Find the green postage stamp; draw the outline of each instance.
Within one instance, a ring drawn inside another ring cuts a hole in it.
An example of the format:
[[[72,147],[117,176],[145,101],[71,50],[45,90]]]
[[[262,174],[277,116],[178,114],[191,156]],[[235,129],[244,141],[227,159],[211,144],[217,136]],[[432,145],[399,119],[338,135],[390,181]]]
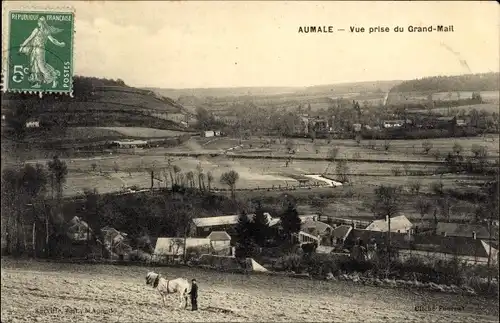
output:
[[[9,10],[6,29],[2,26],[3,39],[8,38],[7,51],[3,53],[7,60],[3,67],[3,86],[5,91],[36,93],[56,93],[72,95],[73,85],[73,52],[74,30],[74,12],[57,10]]]

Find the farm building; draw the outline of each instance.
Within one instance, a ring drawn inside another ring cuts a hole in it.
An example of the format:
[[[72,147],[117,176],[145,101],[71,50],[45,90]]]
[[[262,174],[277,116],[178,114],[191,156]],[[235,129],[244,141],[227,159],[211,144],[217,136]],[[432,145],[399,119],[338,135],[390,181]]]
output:
[[[413,258],[421,259],[422,261],[445,260],[450,260],[456,257],[461,261],[471,264],[486,264],[488,260],[489,248],[489,244],[481,239],[475,239],[471,237],[450,237],[435,235],[431,236],[425,235],[413,235],[411,231],[407,231],[407,233],[391,233],[391,246],[397,250],[398,257],[402,260]],[[352,229],[343,247],[351,250],[353,246],[359,245],[367,247],[368,244],[375,244],[375,248],[379,249],[384,247],[387,241],[387,232],[382,232],[356,229]],[[498,262],[498,244],[492,243],[492,259],[493,263]]]
[[[169,257],[176,257],[184,255],[185,249],[186,246],[186,253],[190,253],[194,249],[198,249],[202,253],[210,253],[211,249],[210,244],[210,238],[187,238],[185,239],[181,237],[162,237],[157,239],[153,257],[154,260],[163,260]]]
[[[68,222],[68,227],[66,231],[66,235],[73,241],[86,241],[92,239],[93,234],[87,223],[76,216],[74,216],[73,219]]]
[[[190,232],[190,235],[198,237],[202,237],[207,236],[213,231],[227,231],[231,234],[233,231],[234,227],[238,222],[239,215],[228,215],[226,216],[209,217],[201,218],[197,218],[193,219]],[[269,213],[264,213],[268,218],[270,225],[276,223],[277,219],[272,218]],[[247,214],[248,218],[251,222],[253,220],[254,214]]]
[[[478,224],[464,224],[454,223],[438,222],[436,226],[436,235],[455,237],[476,237],[477,239],[481,239],[488,240],[490,236],[488,228],[486,226]],[[498,240],[498,229],[494,229],[492,232],[492,239]]]
[[[309,128],[311,128],[315,131],[320,132],[329,132],[330,128],[329,127],[328,120],[324,119],[320,119],[318,118],[316,119],[310,120],[309,124]]]
[[[206,138],[213,137],[215,136],[215,132],[213,131],[205,131],[201,132],[200,136]]]
[[[404,215],[393,217],[391,219],[391,229],[390,227],[391,232],[404,233],[412,229],[413,225]],[[374,231],[387,232],[389,223],[387,216],[386,219],[380,220],[376,220],[366,227],[366,230]]]
[[[297,134],[308,134],[309,132],[309,119],[306,117],[300,116],[302,117],[299,117],[298,123],[294,125],[294,132]]]
[[[213,231],[225,231],[232,235],[234,234],[234,228],[238,221],[239,215],[226,215],[228,216],[207,217],[201,218],[197,218],[193,219],[190,230],[190,236],[197,237],[205,237]],[[302,222],[307,221],[317,221],[319,215],[315,214],[311,214],[309,215],[304,215],[298,216],[301,218]],[[268,218],[270,227],[279,226],[280,218],[272,218],[269,213],[264,213]],[[252,221],[255,214],[247,214],[248,218]]]
[[[211,241],[210,242],[211,250],[218,254],[224,254],[229,255],[231,252],[231,237],[227,232],[223,231],[212,231],[207,238]]]
[[[26,128],[39,128],[40,126],[40,121],[36,120],[30,120],[32,121],[27,121],[25,125]]]
[[[133,148],[144,147],[148,145],[148,142],[143,140],[130,140],[126,141],[113,141],[111,145],[114,147],[121,148]]]
[[[405,122],[405,120],[384,120],[382,124],[382,127],[387,129],[388,128],[398,128],[402,127]]]
[[[331,245],[343,245],[350,233],[353,228],[352,226],[346,225],[341,225],[333,229],[333,231],[331,237]]]

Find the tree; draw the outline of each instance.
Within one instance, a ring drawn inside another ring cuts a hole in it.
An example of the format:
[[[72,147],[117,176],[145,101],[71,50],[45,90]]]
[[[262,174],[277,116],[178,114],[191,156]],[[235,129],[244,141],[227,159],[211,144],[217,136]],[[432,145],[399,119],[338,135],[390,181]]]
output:
[[[269,221],[268,217],[264,213],[261,203],[259,202],[255,210],[255,214],[253,218],[253,235],[256,243],[261,246],[265,243],[269,236]]]
[[[201,165],[201,163],[199,163],[196,168],[198,177],[198,181],[200,192],[203,188],[204,190],[204,181],[205,175],[204,177],[203,169]],[[203,182],[203,186],[202,184]]]
[[[19,170],[12,168],[5,168],[2,174],[1,183],[2,181],[2,214],[5,214],[7,219],[6,224],[6,232],[7,252],[21,252],[21,237],[25,250],[27,243],[24,228],[24,215],[26,211],[26,206],[31,204],[35,211],[35,204],[39,198],[44,197],[47,181],[47,175],[45,170],[42,165],[38,164],[34,166],[27,164]],[[35,219],[33,225],[34,230],[36,230],[36,219],[38,212],[34,212]],[[33,239],[33,247],[35,251],[35,239]]]
[[[384,148],[386,152],[389,151],[390,147],[391,144],[389,140],[385,140],[384,143]]]
[[[460,143],[456,142],[455,142],[453,147],[453,151],[456,155],[460,155],[463,150],[462,144],[461,146]]]
[[[442,196],[444,193],[444,185],[441,180],[430,184],[430,190],[435,194],[439,196]]]
[[[429,152],[433,147],[432,143],[428,140],[426,140],[422,143],[422,147],[423,149],[425,154],[429,154]]]
[[[68,171],[66,163],[58,158],[58,156],[54,156],[52,161],[48,161],[48,168],[51,174],[51,180],[52,194],[56,193],[58,200],[62,197],[63,185],[65,182]]]
[[[428,214],[432,208],[432,204],[428,201],[423,199],[418,199],[415,205],[415,208],[419,213],[421,217],[421,221],[423,225],[423,220],[426,214]]]
[[[337,147],[333,147],[329,149],[327,154],[327,158],[329,162],[326,169],[325,170],[324,174],[327,174],[327,172],[331,164],[335,162],[337,157],[339,153],[339,148]]]
[[[197,107],[196,110],[196,115],[198,122],[199,127],[203,130],[208,130],[215,120],[212,114],[202,107]]]
[[[235,186],[239,178],[239,174],[235,171],[234,170],[230,170],[230,171],[223,173],[220,178],[220,183],[229,186],[229,187],[231,191],[231,196],[234,201],[235,197]]]
[[[187,172],[185,176],[186,176],[186,180],[188,181],[188,185],[192,188],[194,187],[194,173],[192,171],[188,171],[190,172]]]
[[[421,187],[421,182],[419,181],[411,181],[409,184],[410,192],[417,195],[419,194]]]
[[[292,241],[293,235],[299,232],[301,227],[301,220],[294,204],[289,202],[287,207],[280,217],[281,221],[282,228],[286,238]]]
[[[253,226],[251,221],[249,219],[247,213],[244,211],[239,215],[237,224],[235,228],[236,234],[236,244],[235,257],[241,258],[251,257],[253,249],[252,246]]]
[[[293,140],[288,139],[286,142],[286,148],[289,153],[292,153],[295,147],[295,144]]]
[[[179,176],[180,178],[181,168],[179,166],[175,165],[173,165],[172,168],[175,175],[175,184],[177,185],[181,185]]]
[[[207,175],[208,189],[210,193],[211,190],[211,185],[214,179],[213,174],[209,171],[208,170]]]
[[[394,186],[389,186],[381,185],[375,189],[375,199],[371,207],[372,211],[377,218],[387,218],[388,229],[386,238],[387,242],[386,246],[388,254],[387,263],[387,275],[390,269],[389,267],[391,256],[391,218],[399,213],[400,209],[401,201],[401,188]]]
[[[99,212],[99,204],[100,196],[96,188],[92,189],[84,189],[85,203],[86,218],[87,226],[87,248],[89,248],[90,239],[91,231],[93,232],[92,236],[95,238],[100,238],[101,243],[105,243],[103,237],[101,233],[101,219]]]
[[[205,175],[202,171],[201,173],[198,173],[199,188],[201,192],[201,190],[205,191]]]
[[[398,166],[396,166],[392,168],[391,171],[394,176],[400,176],[401,174],[401,168]]]
[[[443,195],[437,198],[437,204],[439,208],[441,216],[445,218],[449,223],[450,219],[450,211],[452,207],[452,202],[451,198],[447,195]]]
[[[167,162],[167,169],[170,177],[172,188],[173,190],[174,184],[178,183],[174,180],[174,177],[172,173],[173,169],[172,160],[169,158]],[[165,157],[166,158],[167,158],[166,154]]]
[[[340,181],[344,183],[349,181],[348,175],[349,171],[349,169],[347,161],[345,159],[341,159],[337,161],[336,170],[337,175]]]

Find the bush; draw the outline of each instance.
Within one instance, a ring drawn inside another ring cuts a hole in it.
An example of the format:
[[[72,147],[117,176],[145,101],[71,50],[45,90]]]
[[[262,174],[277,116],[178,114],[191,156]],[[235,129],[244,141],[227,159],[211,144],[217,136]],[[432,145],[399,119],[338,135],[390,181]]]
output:
[[[310,258],[304,259],[307,272],[314,276],[324,276],[329,273],[336,275],[340,273],[336,258],[331,255],[327,254],[312,254]]]
[[[286,271],[292,271],[296,273],[300,273],[301,272],[305,269],[303,263],[302,258],[299,254],[293,253],[294,254],[289,254],[279,258],[276,262],[275,265],[276,268],[279,269]]]

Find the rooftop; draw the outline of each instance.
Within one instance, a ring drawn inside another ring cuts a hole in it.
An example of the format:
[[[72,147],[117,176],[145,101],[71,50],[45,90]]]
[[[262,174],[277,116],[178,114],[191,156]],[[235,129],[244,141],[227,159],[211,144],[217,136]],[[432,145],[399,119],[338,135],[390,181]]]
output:
[[[474,231],[476,234],[476,238],[481,239],[489,239],[489,232],[487,227],[483,225],[477,224],[466,224],[454,223],[438,222],[436,229],[436,233],[439,235],[443,235],[444,232],[448,236],[472,237]],[[492,239],[498,239],[498,230],[492,230]]]
[[[211,240],[209,241],[231,241],[231,236],[225,231],[212,231],[207,238]]]
[[[393,217],[391,219],[391,232],[395,232],[399,230],[405,230],[409,229],[414,225],[403,215],[399,216]],[[388,223],[385,218],[380,220],[376,220],[371,223],[365,230],[381,231],[385,232],[388,231]]]
[[[414,250],[432,252],[438,252],[463,256],[488,257],[487,251],[481,239],[474,239],[471,237],[448,237],[437,235],[411,235],[400,233],[391,233],[391,245],[400,250]],[[373,239],[379,244],[386,244],[387,233],[383,232],[357,229],[352,229],[348,239],[351,243],[358,239],[366,243]]]

